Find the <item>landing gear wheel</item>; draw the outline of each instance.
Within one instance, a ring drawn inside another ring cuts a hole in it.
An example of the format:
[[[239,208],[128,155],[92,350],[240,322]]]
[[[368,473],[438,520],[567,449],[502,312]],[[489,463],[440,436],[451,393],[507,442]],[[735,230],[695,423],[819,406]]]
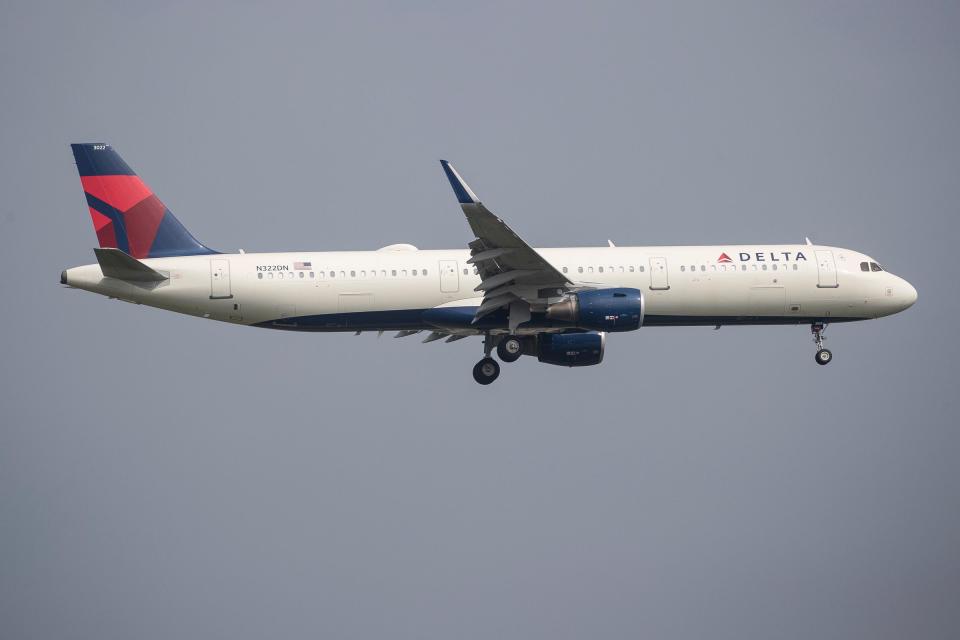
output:
[[[500,373],[500,366],[494,359],[487,357],[478,362],[473,369],[473,376],[476,382],[483,385],[487,385],[496,380]]]
[[[824,365],[829,364],[832,360],[832,352],[823,347],[824,338],[823,334],[826,328],[826,322],[814,322],[811,326],[811,331],[813,335],[813,340],[818,350],[815,355],[815,361],[820,365]]]
[[[519,359],[522,354],[522,342],[517,336],[509,335],[502,339],[497,346],[497,353],[500,360],[506,363],[510,363]]]

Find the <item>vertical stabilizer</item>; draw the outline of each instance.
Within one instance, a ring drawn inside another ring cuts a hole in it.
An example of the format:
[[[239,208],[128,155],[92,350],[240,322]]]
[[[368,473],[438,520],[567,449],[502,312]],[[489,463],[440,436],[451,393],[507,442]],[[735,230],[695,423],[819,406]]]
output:
[[[217,253],[196,240],[140,178],[109,145],[100,143],[71,144],[92,220],[101,248],[118,248],[136,259],[173,256],[212,254]]]

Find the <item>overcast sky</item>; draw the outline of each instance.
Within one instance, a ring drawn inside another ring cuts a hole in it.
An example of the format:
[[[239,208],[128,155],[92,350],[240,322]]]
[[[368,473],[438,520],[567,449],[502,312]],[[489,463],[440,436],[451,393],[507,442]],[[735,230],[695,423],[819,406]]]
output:
[[[960,633],[960,474],[957,248],[960,209],[960,7],[951,2],[641,3],[387,3],[7,2],[0,5],[0,294],[0,634],[5,638],[692,638],[956,638]],[[200,240],[224,251],[372,249],[399,241],[427,248],[463,247],[472,237],[436,159],[449,157],[483,200],[534,245],[786,243],[812,240],[864,251],[918,288],[919,303],[896,317],[829,328],[830,367],[816,366],[808,327],[652,328],[610,337],[602,366],[572,370],[521,359],[488,388],[475,384],[469,371],[481,354],[479,340],[422,345],[419,338],[286,333],[226,325],[113,301],[58,285],[60,269],[92,262],[96,243],[68,143],[111,142]]]

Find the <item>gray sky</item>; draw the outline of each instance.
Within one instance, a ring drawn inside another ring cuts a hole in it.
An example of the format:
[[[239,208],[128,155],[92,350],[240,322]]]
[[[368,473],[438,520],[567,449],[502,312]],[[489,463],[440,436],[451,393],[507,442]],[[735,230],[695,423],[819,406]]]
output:
[[[4,638],[322,637],[327,638],[956,638],[960,629],[960,495],[956,247],[960,196],[960,10],[955,3],[599,3],[302,3],[93,2],[53,4],[5,2],[0,9],[0,203],[3,330],[0,334],[0,625]],[[471,236],[436,159],[448,156],[485,201],[534,245],[672,244],[815,241],[863,250],[918,287],[919,303],[902,315],[828,330],[834,363],[817,367],[807,327],[651,329],[611,337],[603,365],[574,371],[522,359],[486,389],[470,378],[480,343],[285,333],[224,325],[112,301],[57,285],[60,269],[92,262],[95,242],[68,144],[77,141],[111,142],[200,240],[221,250],[370,249],[400,241],[432,249],[464,246]]]

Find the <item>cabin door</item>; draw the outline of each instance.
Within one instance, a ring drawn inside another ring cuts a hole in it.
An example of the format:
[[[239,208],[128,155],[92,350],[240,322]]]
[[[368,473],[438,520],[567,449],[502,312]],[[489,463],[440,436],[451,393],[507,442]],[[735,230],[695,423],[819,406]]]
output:
[[[230,269],[229,260],[225,259],[210,259],[210,278],[211,288],[210,299],[225,299],[232,298],[230,278]]]
[[[815,253],[817,259],[818,269],[818,288],[834,288],[838,287],[837,273],[833,253],[828,250],[816,250]]]

